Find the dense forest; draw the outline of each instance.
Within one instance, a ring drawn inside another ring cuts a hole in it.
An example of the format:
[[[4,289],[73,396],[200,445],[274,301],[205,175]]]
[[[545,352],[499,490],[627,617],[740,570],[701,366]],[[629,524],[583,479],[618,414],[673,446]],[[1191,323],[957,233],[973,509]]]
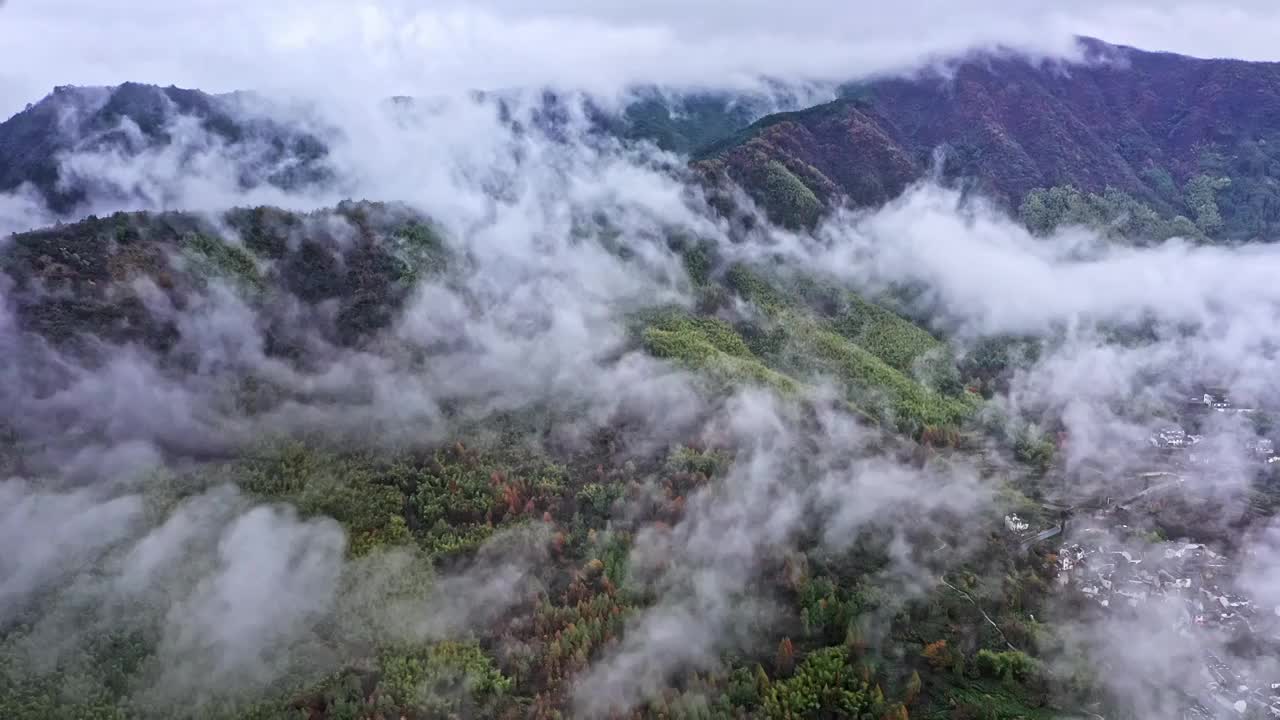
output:
[[[631,314],[623,346],[692,371],[706,407],[650,438],[643,419],[614,418],[571,440],[554,432],[580,411],[553,403],[480,414],[470,399],[445,410],[448,438],[397,438],[386,447],[359,431],[261,439],[230,455],[171,467],[141,488],[142,515],[159,519],[206,513],[213,501],[267,511],[318,534],[320,517],[339,522],[346,546],[317,549],[305,533],[297,552],[340,552],[345,558],[329,628],[275,658],[260,701],[239,696],[152,696],[168,683],[164,621],[146,596],[119,607],[40,601],[12,608],[6,631],[5,717],[171,717],[182,708],[201,717],[557,716],[584,702],[609,704],[580,684],[595,659],[617,652],[634,615],[657,599],[652,568],[634,568],[636,538],[676,532],[719,508],[717,483],[733,482],[735,459],[752,452],[746,438],[708,434],[719,404],[749,386],[775,395],[779,413],[818,436],[850,421],[867,436],[841,449],[795,447],[776,460],[799,485],[775,488],[816,504],[802,480],[887,453],[941,489],[952,454],[979,447],[980,372],[957,362],[933,334],[877,303],[816,276],[783,274],[722,257],[712,245],[674,236],[663,241],[693,282],[694,304],[640,308]],[[1026,618],[1044,602],[1051,562],[1003,544],[995,531],[1000,507],[1036,514],[1014,482],[1034,469],[997,463],[983,470],[1005,498],[987,510],[984,557],[939,569],[948,583],[919,596],[873,579],[892,570],[890,535],[870,534],[839,550],[799,529],[794,549],[753,558],[753,593],[777,603],[758,635],[710,669],[677,671],[669,690],[633,711],[654,716],[799,717],[836,713],[873,717],[950,717],[958,708],[974,717],[1050,717],[1053,697],[1033,657],[1038,637]],[[229,291],[259,315],[267,359],[305,367],[309,341],[275,313],[286,296],[314,310],[337,301],[319,331],[334,348],[367,346],[405,308],[408,287],[426,277],[448,283],[466,267],[426,218],[400,207],[353,203],[309,216],[264,208],[230,211],[216,222],[235,229],[244,244],[227,242],[208,219],[182,214],[123,214],[15,236],[4,250],[16,325],[61,352],[92,358],[108,347],[145,347],[165,373],[199,373],[205,358],[184,352],[182,321],[158,312],[145,287],[192,307],[201,293]],[[422,602],[516,561],[528,562],[502,599],[443,597],[445,603],[479,601],[484,622],[448,639],[388,625],[397,603]],[[294,392],[252,372],[211,370],[236,420],[270,422]],[[40,636],[73,617],[90,630],[46,672],[25,673]],[[4,460],[17,476],[40,472],[52,449],[24,424],[13,426]],[[103,568],[128,560],[142,546],[127,534],[101,546]],[[939,525],[912,542],[972,531],[945,521],[952,508],[938,502]],[[357,234],[354,240],[325,235],[338,219]],[[812,383],[821,378],[840,392],[828,396]],[[190,455],[190,448],[160,446],[170,456]]]

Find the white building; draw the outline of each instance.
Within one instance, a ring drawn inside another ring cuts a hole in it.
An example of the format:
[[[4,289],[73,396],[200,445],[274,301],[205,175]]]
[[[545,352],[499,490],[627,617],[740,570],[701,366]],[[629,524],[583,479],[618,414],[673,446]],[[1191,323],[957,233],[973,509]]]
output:
[[[1022,534],[1029,530],[1030,524],[1024,521],[1016,514],[1005,515],[1004,521],[1007,528],[1010,532],[1017,534]]]

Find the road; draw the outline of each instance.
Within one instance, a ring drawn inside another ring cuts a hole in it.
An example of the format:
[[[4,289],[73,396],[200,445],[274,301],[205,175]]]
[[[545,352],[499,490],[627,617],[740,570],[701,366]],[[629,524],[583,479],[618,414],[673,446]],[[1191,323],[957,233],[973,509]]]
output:
[[[1165,481],[1150,486],[1131,497],[1115,503],[1106,503],[1110,508],[1125,509],[1143,498],[1180,485],[1184,482],[1184,478],[1176,473],[1165,471],[1144,472],[1136,476],[1149,481],[1158,478],[1165,478]],[[1072,506],[1051,502],[1041,503],[1043,509],[1064,514],[1063,520],[1057,525],[1040,532],[1021,543],[1021,550],[1024,554],[1037,544],[1061,534],[1065,527],[1067,516],[1076,511],[1088,509],[1107,509],[1106,507],[1081,505]]]
[[[1059,534],[1063,531],[1064,524],[1059,525],[1045,530],[1023,541],[1021,548],[1022,553],[1029,551],[1031,547],[1045,540],[1047,540]]]

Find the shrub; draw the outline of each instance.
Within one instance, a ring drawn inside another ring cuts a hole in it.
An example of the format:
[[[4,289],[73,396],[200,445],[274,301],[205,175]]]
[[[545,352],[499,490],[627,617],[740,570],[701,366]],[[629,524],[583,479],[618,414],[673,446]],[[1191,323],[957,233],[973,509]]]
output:
[[[1020,651],[1009,651],[997,652],[984,649],[979,651],[976,658],[976,665],[979,672],[986,676],[1007,681],[1022,681],[1031,677],[1037,670],[1036,661]]]

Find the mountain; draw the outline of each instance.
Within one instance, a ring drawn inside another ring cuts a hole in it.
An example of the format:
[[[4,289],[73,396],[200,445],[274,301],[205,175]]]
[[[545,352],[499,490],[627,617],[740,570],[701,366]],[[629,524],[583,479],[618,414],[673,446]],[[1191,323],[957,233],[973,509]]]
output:
[[[273,105],[270,100],[250,93],[214,95],[191,89],[127,83],[113,87],[61,87],[0,125],[0,194],[31,187],[37,199],[57,216],[72,218],[97,209],[173,206],[155,180],[135,176],[122,168],[138,167],[142,176],[154,165],[162,166],[158,178],[215,173],[232,174],[232,184],[246,190],[265,185],[289,191],[324,185],[336,174],[329,161],[332,144],[341,140],[341,133],[330,127],[319,128],[303,113]],[[591,131],[631,141],[648,140],[665,150],[688,154],[730,135],[778,108],[799,107],[802,95],[780,85],[759,93],[706,92],[671,95],[650,87],[634,88],[629,103],[608,109],[588,98],[545,91],[532,96],[524,92],[474,92],[466,100],[490,106],[509,124],[524,117],[552,137],[577,117],[585,119]],[[448,99],[392,97],[382,108],[397,118],[440,112],[449,107]]]
[[[1015,211],[1037,192],[1058,189],[1057,195],[1041,195],[1028,224],[1046,229],[1071,220],[1112,220],[1138,215],[1162,218],[1136,228],[1143,235],[1192,234],[1239,240],[1269,235],[1280,225],[1280,64],[1195,58],[1082,40],[1080,61],[1038,61],[1009,53],[981,52],[911,77],[884,78],[842,86],[835,101],[801,109],[808,94],[776,83],[762,92],[664,93],[655,88],[635,88],[624,105],[607,110],[587,98],[582,105],[591,128],[627,140],[649,140],[666,150],[693,155],[695,168],[711,179],[727,177],[745,187],[776,221],[795,227],[809,225],[835,205],[871,206],[887,201],[930,173],[967,185]],[[326,139],[265,112],[262,102],[244,94],[213,96],[196,91],[128,83],[114,88],[62,88],[0,125],[0,192],[31,182],[55,213],[70,213],[100,179],[66,161],[73,154],[111,152],[131,155],[172,145],[182,155],[195,155],[218,143],[236,157],[244,188],[264,183],[287,188],[328,178]],[[571,98],[544,92],[533,121],[552,126],[569,121]],[[476,93],[475,101],[494,101],[503,113],[513,100],[509,93]],[[108,196],[126,197],[137,189],[108,181]],[[182,134],[176,118],[191,118],[202,132]],[[416,107],[409,98],[395,98],[394,108]]]
[[[248,610],[200,573],[247,572],[251,588],[278,581],[262,567],[278,558],[288,574],[316,572],[324,626],[297,643],[295,631],[245,639],[250,651],[274,653],[261,667],[229,647],[225,667],[258,669],[212,682],[188,669],[207,652],[172,638],[164,597],[75,608],[78,637],[95,650],[66,657],[44,675],[10,671],[67,607],[63,595],[14,594],[0,604],[0,716],[18,718],[73,716],[255,719],[371,717],[606,717],[618,698],[610,691],[586,698],[581,681],[630,631],[628,618],[653,605],[625,577],[644,571],[629,549],[653,531],[686,523],[686,508],[729,471],[734,452],[713,427],[722,401],[745,392],[739,417],[779,402],[797,410],[786,434],[829,421],[838,446],[855,432],[851,461],[865,451],[912,468],[927,455],[910,437],[940,449],[968,442],[959,430],[980,408],[936,336],[840,285],[734,261],[714,242],[641,233],[622,247],[611,227],[585,225],[565,249],[490,256],[402,206],[348,203],[306,215],[259,207],[220,214],[122,213],[14,235],[0,249],[0,346],[10,361],[0,373],[0,470],[7,479],[73,471],[61,461],[82,447],[132,449],[143,442],[181,471],[171,481],[140,480],[134,496],[184,538],[207,531],[207,541],[158,539],[135,552],[133,535],[73,569],[57,562],[5,582],[42,589],[79,570],[145,562],[171,592],[236,616],[281,604],[292,619],[288,576]],[[790,633],[801,659],[842,638],[855,614],[890,603],[840,587],[892,563],[891,533],[859,544],[859,560],[848,568],[818,567],[777,591],[790,608],[831,607]],[[893,668],[888,696],[862,675],[844,677],[845,703],[878,717],[902,709],[911,669]],[[816,448],[806,443],[787,453],[813,469],[761,474],[762,482],[824,511]],[[616,327],[591,320],[605,303],[587,289],[598,277],[643,277],[657,270]],[[783,685],[766,700],[749,673],[766,656],[755,650],[734,669],[752,682],[752,696],[718,701],[731,716],[762,705],[775,717],[806,694]],[[968,623],[945,636],[954,646],[977,647],[978,613],[941,590],[931,617]],[[257,505],[305,529],[303,538],[276,537],[276,516],[257,514],[268,534],[237,547],[238,512]],[[696,305],[663,302],[667,266],[647,264],[656,252],[684,264]],[[30,512],[57,506],[61,485],[37,484],[6,526],[26,529]],[[1005,691],[1010,708],[1031,709],[1047,701],[1031,687]],[[772,512],[748,491],[715,506]],[[477,629],[465,639],[436,642],[435,635],[461,622]],[[1002,577],[1012,557],[1003,545],[984,559]],[[117,532],[111,517],[82,521],[93,535]],[[495,661],[496,648],[524,644],[534,650]],[[828,671],[805,659],[794,673],[818,678]],[[841,668],[859,651],[840,649],[824,656]],[[933,469],[919,492],[950,482]],[[29,488],[16,479],[0,491],[26,496]],[[335,562],[341,589],[325,585]],[[772,578],[783,558],[764,558]],[[60,690],[84,685],[93,691],[73,696]],[[394,618],[423,617],[399,629]],[[505,250],[522,239],[503,233]]]
[[[1014,55],[982,53],[912,78],[888,78],[846,87],[840,100],[797,112],[771,115],[704,154],[697,165],[710,174],[723,172],[744,185],[777,219],[796,226],[813,222],[822,209],[844,201],[863,207],[884,202],[936,169],[945,177],[971,179],[975,187],[1015,210],[1034,190],[1069,185],[1083,192],[1119,191],[1166,215],[1185,214],[1213,232],[1239,239],[1274,233],[1280,222],[1280,64],[1191,58],[1083,40],[1081,62],[1038,62]],[[1206,189],[1224,217],[1220,228],[1202,205]],[[1216,182],[1195,181],[1205,175]]]
[[[40,344],[81,359],[124,345],[147,349],[180,371],[197,358],[173,359],[182,349],[184,315],[209,310],[199,299],[221,284],[235,291],[255,314],[265,357],[306,365],[307,351],[320,345],[368,351],[405,310],[413,284],[452,265],[451,272],[465,275],[465,256],[454,257],[429,219],[405,207],[371,202],[345,202],[338,207],[304,214],[265,207],[236,209],[213,215],[182,213],[120,213],[13,235],[0,252],[0,278],[18,330],[40,339]],[[800,361],[793,343],[822,350],[833,358],[827,370],[847,384],[849,402],[865,407],[868,419],[892,418],[903,432],[916,435],[930,428],[951,432],[974,410],[938,340],[927,331],[888,310],[832,285],[812,281],[778,284],[749,266],[728,262],[711,247],[674,236],[666,240],[667,251],[678,253],[708,297],[695,315],[654,304],[642,315],[637,344],[655,355],[710,371],[731,382],[751,382],[794,392],[814,369],[813,360]],[[730,295],[762,304],[768,317],[735,328],[716,319]],[[765,333],[774,324],[789,328],[787,333]],[[702,351],[709,348],[721,362],[711,363]]]
[[[739,92],[715,91],[664,92],[656,87],[636,87],[629,93],[627,101],[619,111],[612,113],[597,110],[594,114],[597,127],[625,140],[649,140],[664,150],[684,154],[697,155],[733,136],[756,121],[779,112],[791,111],[810,106],[815,98],[831,97],[835,92],[822,87],[812,87],[765,80],[760,90]]]
[[[474,94],[444,134],[412,121],[372,145],[398,160],[368,192],[430,185],[409,204],[350,200],[307,212],[266,206],[110,213],[96,205],[126,204],[181,177],[294,189],[335,179],[357,144],[255,96],[153,87],[62,88],[0,126],[0,165],[9,189],[29,185],[61,215],[94,214],[0,239],[0,718],[291,720],[478,718],[822,718],[1036,720],[1068,718],[1259,718],[1280,704],[1277,678],[1280,470],[1275,452],[1280,245],[1141,244],[1143,238],[1242,239],[1269,231],[1274,65],[1197,60],[1087,42],[1085,63],[1040,63],[1003,54],[972,55],[941,72],[844,86],[835,101],[799,110],[805,95],[637,91],[621,106],[553,93]],[[742,195],[724,181],[737,180],[778,223],[804,228],[832,209],[889,204],[816,239],[724,219]],[[1099,225],[1130,248],[1080,234],[1034,239],[1014,219],[962,202],[966,189],[994,199],[1039,234],[1065,224]],[[451,113],[449,101],[392,97],[391,113]],[[166,163],[150,186],[130,174],[149,163]]]
[[[328,150],[317,135],[271,118],[262,100],[246,93],[211,95],[195,90],[127,83],[113,87],[57,87],[51,94],[0,124],[0,192],[9,192],[29,183],[51,210],[60,215],[70,213],[94,193],[126,202],[140,190],[125,179],[103,179],[102,174],[67,161],[72,156],[101,158],[105,161],[150,153],[173,153],[175,163],[184,163],[203,153],[227,153],[235,159],[239,183],[246,188],[265,183],[285,188],[322,180],[326,174],[321,164]]]

